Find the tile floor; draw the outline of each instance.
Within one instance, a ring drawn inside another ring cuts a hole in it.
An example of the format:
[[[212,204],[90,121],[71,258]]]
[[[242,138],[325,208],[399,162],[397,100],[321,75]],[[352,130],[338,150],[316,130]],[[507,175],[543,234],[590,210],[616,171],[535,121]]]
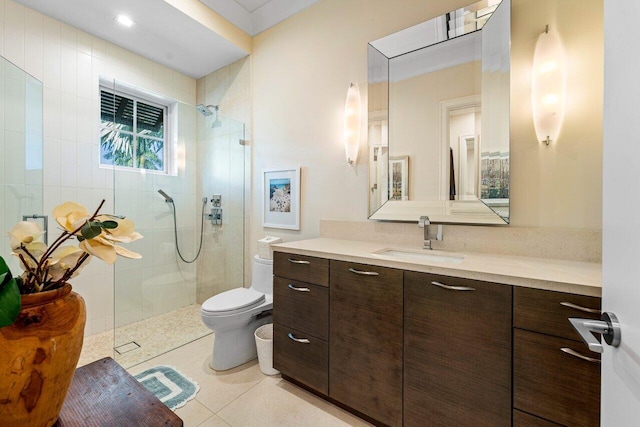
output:
[[[185,427],[217,427],[221,426],[242,427],[258,426],[263,427],[300,427],[369,426],[371,425],[351,414],[276,376],[266,376],[260,371],[257,360],[252,361],[239,367],[223,372],[214,371],[209,366],[212,350],[213,336],[209,335],[148,361],[128,369],[132,376],[153,366],[163,364],[172,366],[199,384],[200,390],[194,399],[190,401],[183,407],[175,411],[183,419]]]
[[[266,376],[260,371],[257,359],[236,368],[222,372],[213,371],[209,366],[212,354],[213,334],[210,334],[144,362],[132,366],[135,354],[123,359],[119,356],[115,359],[133,375],[151,367],[162,364],[172,366],[199,384],[200,390],[194,399],[175,411],[183,419],[185,427],[250,427],[254,426],[267,427],[316,427],[371,426],[365,421],[276,376]],[[113,357],[113,330],[85,338],[79,366],[107,356]],[[170,340],[170,335],[160,330],[168,328],[164,320],[155,318],[143,323],[139,322],[130,328],[142,328],[142,332],[131,336],[142,344],[140,355],[148,355],[152,346],[156,344],[154,339],[142,338],[152,336],[159,342]],[[193,323],[191,317],[195,317],[200,322],[199,311],[190,306],[179,313],[170,315],[170,319],[183,318],[176,327],[169,327],[170,330],[184,332],[183,325]],[[177,334],[179,340],[187,341],[181,334]],[[162,326],[152,323],[159,320]]]

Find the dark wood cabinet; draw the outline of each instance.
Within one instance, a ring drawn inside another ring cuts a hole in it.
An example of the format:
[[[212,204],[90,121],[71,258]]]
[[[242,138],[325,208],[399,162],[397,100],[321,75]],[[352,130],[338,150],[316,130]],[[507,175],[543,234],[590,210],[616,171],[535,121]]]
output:
[[[328,276],[329,262],[325,259],[274,252],[274,368],[280,370],[283,375],[327,396],[328,392],[328,366],[329,351],[328,346],[329,314],[328,309],[329,305]]]
[[[511,426],[511,352],[512,286],[413,272],[405,272],[404,299],[404,426]]]
[[[328,341],[328,327],[329,291],[327,287],[301,282],[275,276],[274,281],[274,323],[293,326],[309,335]]]
[[[331,260],[330,269],[329,396],[363,414],[389,426],[402,426],[402,417],[403,287],[403,271],[394,269]]]
[[[274,275],[313,284],[324,286],[328,286],[329,274],[329,260],[321,258],[291,254],[280,252],[274,252]]]
[[[514,290],[514,327],[578,341],[582,340],[568,321],[569,317],[600,319],[601,299],[596,297],[577,295],[559,292],[517,287]]]
[[[328,343],[303,332],[286,326],[274,323],[274,368],[281,371],[285,375],[323,394],[328,395]]]
[[[514,410],[513,415],[513,427],[562,427],[560,424],[554,423],[517,410]]]
[[[600,393],[600,374],[599,355],[589,352],[569,323],[568,317],[600,318],[600,298],[535,289],[286,253],[275,251],[274,259],[274,367],[282,372],[284,378],[306,387],[377,425],[396,426],[486,426],[543,427],[566,426],[590,427],[599,425]]]
[[[568,321],[568,317],[578,317],[599,319],[600,298],[516,287],[514,294],[514,324],[513,385],[514,426],[526,425],[519,421],[524,416],[518,410],[561,425],[590,427],[600,425],[600,355],[589,351]]]

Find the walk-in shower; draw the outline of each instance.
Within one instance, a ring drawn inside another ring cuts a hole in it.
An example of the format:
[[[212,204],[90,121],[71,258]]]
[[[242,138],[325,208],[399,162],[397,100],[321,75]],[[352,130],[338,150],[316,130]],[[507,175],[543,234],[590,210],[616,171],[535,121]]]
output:
[[[124,366],[132,366],[210,333],[200,320],[199,303],[218,293],[244,284],[245,210],[245,169],[246,165],[245,146],[237,143],[245,138],[244,124],[224,116],[216,106],[206,104],[195,106],[177,102],[171,110],[176,115],[169,119],[171,134],[164,151],[165,159],[176,163],[166,169],[171,173],[163,173],[114,169],[114,199],[115,211],[133,219],[144,239],[133,243],[131,249],[141,253],[143,258],[137,262],[120,262],[115,265],[114,324],[115,359]],[[225,214],[216,225],[206,220],[208,199],[212,195],[224,195]]]

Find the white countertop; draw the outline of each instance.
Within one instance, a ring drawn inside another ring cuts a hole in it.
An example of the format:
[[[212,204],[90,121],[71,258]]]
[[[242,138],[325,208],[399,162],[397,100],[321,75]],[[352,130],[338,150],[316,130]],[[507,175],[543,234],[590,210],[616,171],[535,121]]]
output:
[[[425,250],[418,247],[404,247],[379,243],[320,238],[271,245],[275,251],[333,259],[407,270],[452,276],[525,287],[556,291],[592,296],[601,296],[602,264],[551,259],[476,253],[450,252],[432,250],[430,254],[448,257],[464,257],[461,263],[442,262],[432,259],[409,259],[375,254],[386,249],[396,249],[419,253]]]

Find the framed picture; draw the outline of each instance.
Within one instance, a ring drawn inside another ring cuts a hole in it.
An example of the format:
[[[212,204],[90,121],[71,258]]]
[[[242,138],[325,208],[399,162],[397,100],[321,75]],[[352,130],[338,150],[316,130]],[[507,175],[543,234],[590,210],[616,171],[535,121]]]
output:
[[[295,169],[263,171],[263,227],[300,230],[300,168]]]
[[[389,157],[390,185],[390,195],[389,200],[408,200],[409,170],[409,156]]]

